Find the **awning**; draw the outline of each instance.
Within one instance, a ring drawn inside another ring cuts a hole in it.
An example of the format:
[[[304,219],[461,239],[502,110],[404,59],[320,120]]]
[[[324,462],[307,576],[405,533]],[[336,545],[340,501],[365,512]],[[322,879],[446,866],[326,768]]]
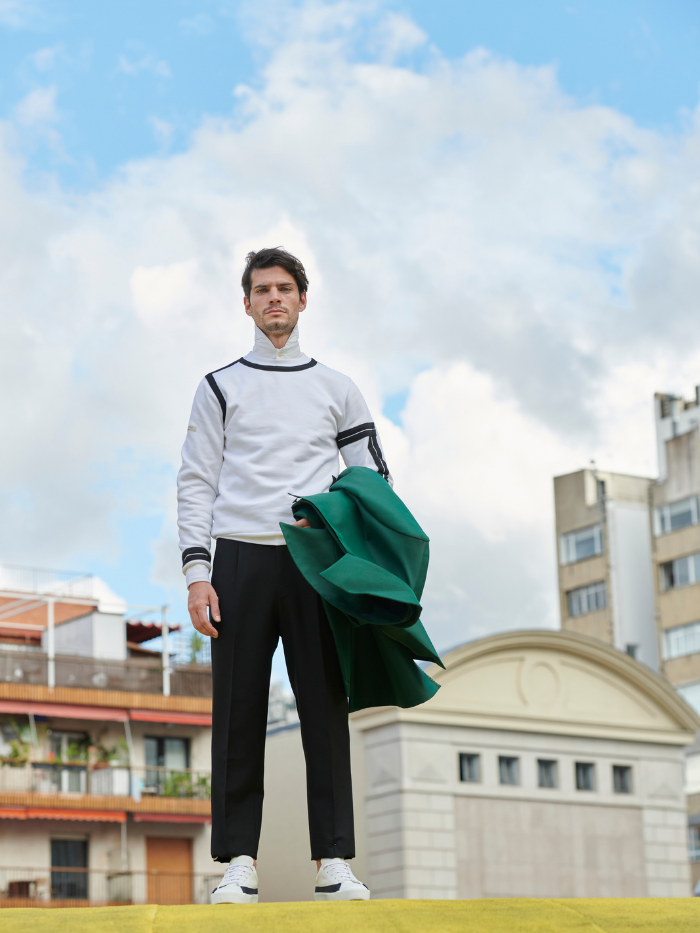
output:
[[[134,822],[138,823],[143,822],[193,824],[204,824],[211,823],[211,815],[176,814],[156,813],[142,813],[138,812],[133,814]]]
[[[156,723],[168,723],[182,725],[211,726],[212,722],[212,718],[211,714],[201,713],[191,713],[168,711],[133,709],[129,711],[129,718],[133,721],[138,721]]]
[[[162,635],[162,626],[155,623],[146,623],[138,621],[128,621],[126,624],[127,640],[137,644],[151,640]],[[169,626],[169,632],[175,632],[181,630],[179,625]]]
[[[127,819],[126,812],[118,811],[81,810],[75,809],[25,807],[18,808],[0,807],[0,818],[16,819],[20,820],[35,819],[67,820],[76,821],[109,822],[125,823]]]
[[[81,719],[105,721],[125,722],[129,718],[126,710],[108,707],[96,707],[67,704],[44,703],[10,700],[0,700],[0,713],[31,714],[56,718]]]

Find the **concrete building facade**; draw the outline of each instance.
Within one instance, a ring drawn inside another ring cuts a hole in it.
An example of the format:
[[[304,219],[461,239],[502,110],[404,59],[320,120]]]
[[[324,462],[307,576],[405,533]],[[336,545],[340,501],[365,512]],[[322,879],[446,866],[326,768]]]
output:
[[[564,632],[530,631],[494,636],[459,647],[444,658],[447,669],[429,671],[442,685],[437,695],[418,709],[372,709],[353,714],[353,775],[357,803],[358,875],[365,873],[374,897],[405,898],[687,896],[690,892],[682,754],[700,725],[698,717],[660,675],[627,655],[586,636]],[[260,861],[261,886],[267,883],[267,899],[298,899],[312,881],[305,820],[303,769],[298,731],[290,730],[268,740],[265,813]],[[283,891],[266,880],[268,852],[286,853],[286,861],[272,875],[286,878]],[[267,818],[282,806],[298,815],[295,826]]]

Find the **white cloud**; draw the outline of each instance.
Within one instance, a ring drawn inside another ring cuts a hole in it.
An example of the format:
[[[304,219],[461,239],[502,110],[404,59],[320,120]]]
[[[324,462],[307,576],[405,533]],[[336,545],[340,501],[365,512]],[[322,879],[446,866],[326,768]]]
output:
[[[554,70],[523,68],[479,51],[451,63],[430,52],[422,71],[393,61],[422,40],[403,20],[363,20],[365,7],[348,3],[295,6],[295,29],[281,46],[265,33],[266,62],[259,87],[240,89],[235,122],[206,119],[184,153],[130,163],[100,188],[87,194],[28,194],[19,168],[5,154],[1,163],[3,300],[0,321],[0,385],[9,403],[0,414],[5,453],[0,463],[0,558],[58,564],[87,549],[110,548],[109,523],[123,510],[164,516],[162,541],[153,543],[154,575],[168,580],[174,517],[173,477],[194,388],[202,375],[245,352],[252,337],[237,285],[247,249],[280,243],[303,256],[311,276],[310,303],[303,320],[303,342],[309,352],[353,376],[376,412],[386,392],[408,391],[403,430],[378,417],[400,491],[432,538],[433,558],[425,618],[441,646],[496,629],[555,623],[551,476],[597,460],[601,468],[651,474],[655,467],[651,395],[662,388],[690,392],[700,365],[695,304],[700,279],[697,126],[678,139],[659,137],[609,108],[578,106],[560,91]],[[376,50],[373,62],[354,53],[357,35]]]
[[[159,59],[154,55],[149,53],[136,60],[133,60],[124,55],[120,55],[118,61],[118,70],[132,77],[145,71],[152,73],[159,77],[172,78],[172,73],[168,64],[165,60]]]
[[[37,87],[27,94],[15,107],[15,119],[21,126],[33,128],[56,123],[59,118],[56,102],[57,86]]]
[[[27,25],[36,18],[37,10],[37,3],[33,0],[0,0],[0,24],[6,25],[17,28],[23,27]]]

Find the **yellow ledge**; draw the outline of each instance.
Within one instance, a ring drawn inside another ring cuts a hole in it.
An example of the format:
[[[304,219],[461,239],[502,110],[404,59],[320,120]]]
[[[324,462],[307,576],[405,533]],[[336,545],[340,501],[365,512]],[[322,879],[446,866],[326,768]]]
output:
[[[154,906],[48,909],[7,909],[2,912],[2,933],[150,933],[323,933],[447,933],[648,933],[697,933],[700,928],[700,902],[691,898],[551,900],[509,899],[455,901],[408,901],[390,900],[348,903],[287,903],[234,906]]]

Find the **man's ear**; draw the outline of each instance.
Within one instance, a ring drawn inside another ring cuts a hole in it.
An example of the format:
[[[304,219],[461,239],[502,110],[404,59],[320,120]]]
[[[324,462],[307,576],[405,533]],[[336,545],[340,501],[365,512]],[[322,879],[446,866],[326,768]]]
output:
[[[244,295],[243,300],[245,310],[247,315],[252,316],[252,310],[249,298]]]
[[[300,312],[304,310],[306,306],[307,302],[307,293],[303,292],[300,297],[299,310]]]

